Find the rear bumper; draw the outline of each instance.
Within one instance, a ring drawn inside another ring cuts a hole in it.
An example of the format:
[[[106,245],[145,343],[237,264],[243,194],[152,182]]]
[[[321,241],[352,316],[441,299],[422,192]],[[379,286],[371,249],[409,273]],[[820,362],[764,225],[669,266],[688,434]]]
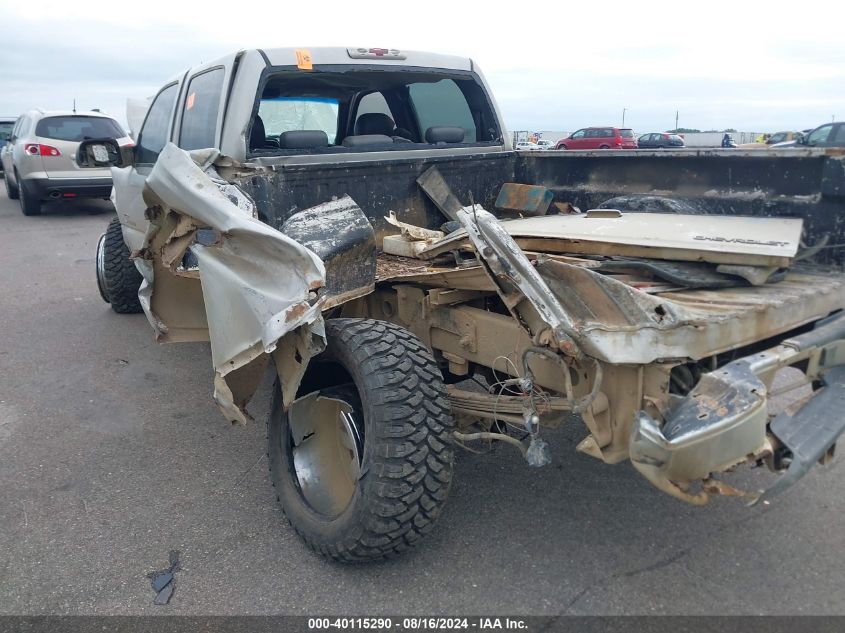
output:
[[[69,198],[109,198],[112,187],[112,180],[109,176],[105,178],[74,178],[70,179],[36,178],[26,178],[21,181],[29,193],[40,200],[45,200]]]
[[[638,412],[632,427],[629,447],[631,460],[636,469],[661,490],[696,505],[708,502],[708,491],[746,496],[754,503],[774,496],[802,477],[813,464],[831,454],[836,441],[845,429],[845,314],[820,324],[815,330],[787,340],[765,352],[734,361],[715,371],[705,374],[693,390],[671,409],[662,425],[642,411]],[[802,362],[807,381],[820,381],[823,385],[797,411],[780,414],[769,422],[767,385],[776,370]],[[783,474],[766,492],[741,493],[710,479],[711,475],[731,468],[739,463],[762,460]],[[705,481],[704,489],[694,495],[687,490],[694,481]]]

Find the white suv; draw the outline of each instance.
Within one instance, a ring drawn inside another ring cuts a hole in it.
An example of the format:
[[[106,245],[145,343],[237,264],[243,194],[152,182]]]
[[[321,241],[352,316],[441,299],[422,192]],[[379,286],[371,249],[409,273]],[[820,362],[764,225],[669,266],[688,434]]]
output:
[[[24,114],[17,120],[7,144],[0,155],[2,161],[7,195],[12,199],[19,199],[23,215],[39,215],[43,201],[85,197],[109,199],[112,183],[110,167],[100,168],[80,167],[75,158],[81,140],[107,138],[116,139],[120,147],[131,146],[133,142],[114,119],[97,112],[78,113],[66,111],[47,112],[34,109]]]

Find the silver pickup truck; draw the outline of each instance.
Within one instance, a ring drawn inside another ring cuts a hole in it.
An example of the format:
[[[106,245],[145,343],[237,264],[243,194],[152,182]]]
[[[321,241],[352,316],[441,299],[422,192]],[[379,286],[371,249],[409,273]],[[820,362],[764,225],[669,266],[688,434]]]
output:
[[[785,217],[808,202],[806,182],[794,190],[738,195],[735,165],[727,187],[700,170],[683,172],[686,201],[659,194],[639,167],[654,158],[627,153],[623,167],[607,167],[615,155],[573,152],[514,153],[488,85],[473,60],[390,49],[249,49],[200,66],[166,83],[154,98],[131,154],[101,139],[83,143],[77,160],[92,167],[111,161],[117,215],[97,247],[97,278],[103,297],[118,312],[144,311],[160,342],[211,341],[215,399],[228,421],[248,423],[247,405],[265,371],[278,374],[268,434],[271,477],[288,520],[311,548],[340,561],[359,561],[394,555],[417,543],[433,526],[448,495],[455,448],[483,448],[496,441],[520,451],[529,466],[546,466],[553,456],[543,430],[563,423],[585,425],[578,450],[611,465],[627,460],[660,490],[692,504],[705,504],[715,494],[737,495],[751,503],[769,500],[817,463],[828,460],[845,425],[845,279],[835,266],[810,263],[824,249],[801,217]],[[827,178],[811,204],[842,210],[841,156],[807,152],[793,155]],[[737,490],[719,476],[741,464],[765,465],[782,475],[766,490]],[[628,195],[581,212],[578,199],[609,179]],[[726,200],[740,209],[763,212],[724,214]],[[776,165],[763,170],[782,188]],[[740,160],[714,153],[707,160]],[[663,178],[678,166],[654,170]],[[779,406],[769,398],[776,382]]]

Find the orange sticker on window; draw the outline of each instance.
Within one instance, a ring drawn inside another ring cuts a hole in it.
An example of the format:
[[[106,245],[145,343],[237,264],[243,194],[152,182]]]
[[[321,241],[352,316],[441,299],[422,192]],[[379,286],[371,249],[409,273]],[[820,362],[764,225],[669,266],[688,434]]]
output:
[[[195,102],[196,94],[197,93],[193,92],[187,97],[186,104],[186,109],[189,110],[193,108]]]
[[[302,70],[313,70],[312,60],[310,52],[306,49],[296,49],[296,53],[297,63],[298,68]]]

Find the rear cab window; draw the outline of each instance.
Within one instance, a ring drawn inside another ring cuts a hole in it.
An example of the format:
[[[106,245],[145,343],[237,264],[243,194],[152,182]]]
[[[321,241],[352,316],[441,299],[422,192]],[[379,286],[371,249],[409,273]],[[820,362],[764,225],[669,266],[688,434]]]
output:
[[[331,153],[425,149],[463,145],[502,145],[502,133],[491,104],[478,77],[470,71],[431,69],[388,69],[366,65],[329,66],[307,73],[282,67],[268,68],[262,79],[248,131],[248,155],[259,156],[304,153]]]
[[[109,118],[80,115],[69,115],[67,116],[56,116],[46,117],[38,121],[35,131],[35,136],[56,140],[75,142],[80,142],[84,140],[102,138],[119,138],[126,135],[117,122]]]
[[[630,129],[621,129],[620,132],[621,137],[632,138],[633,138],[634,135],[632,130]]]

